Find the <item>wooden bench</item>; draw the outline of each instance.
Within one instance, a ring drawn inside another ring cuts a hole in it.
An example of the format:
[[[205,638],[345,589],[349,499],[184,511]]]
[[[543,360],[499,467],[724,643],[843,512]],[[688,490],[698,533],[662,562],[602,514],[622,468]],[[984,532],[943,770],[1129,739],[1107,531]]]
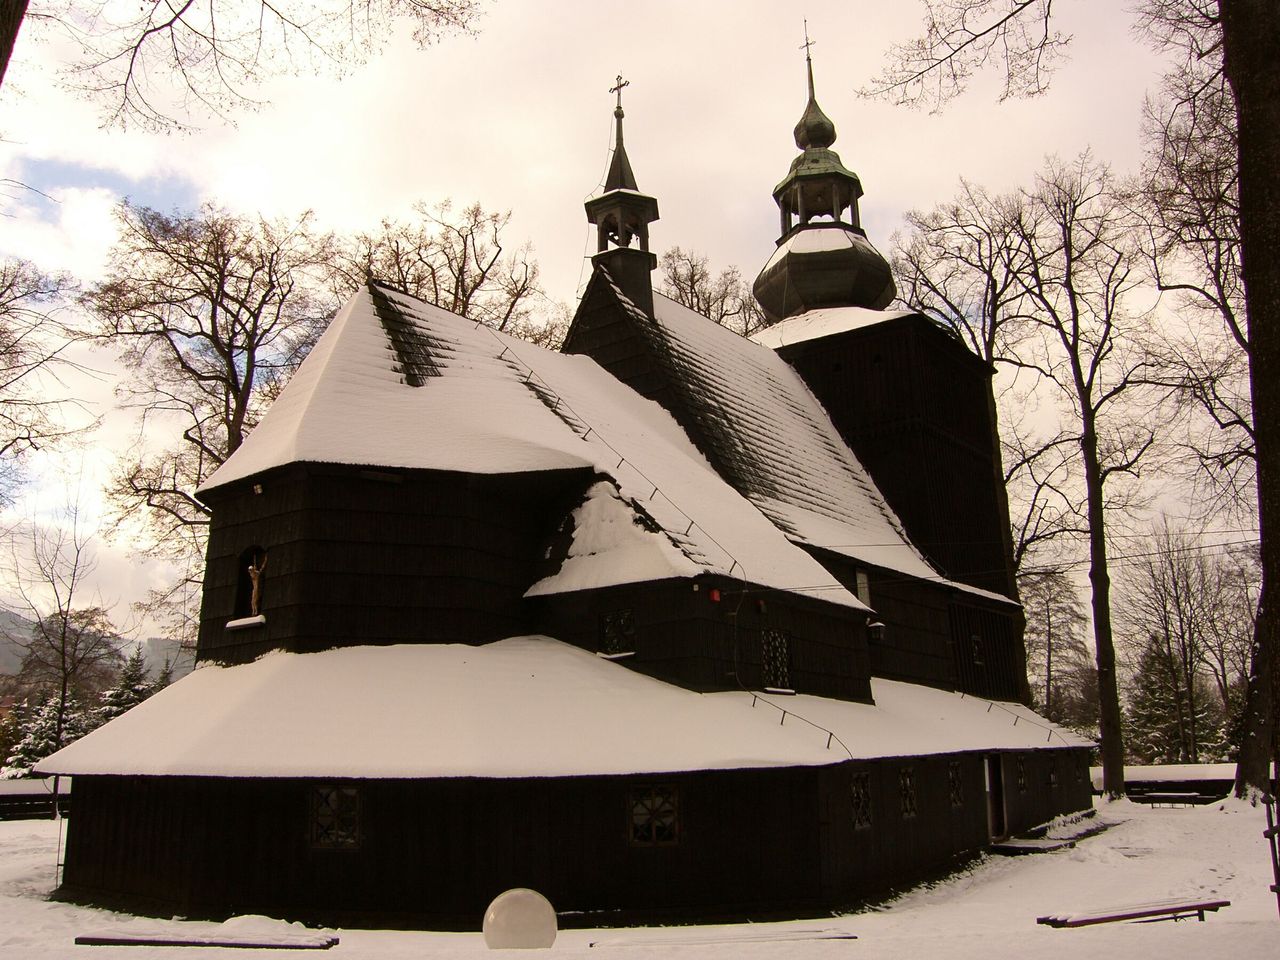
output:
[[[1196,805],[1201,798],[1200,794],[1192,792],[1149,792],[1140,794],[1135,793],[1129,797],[1133,802],[1146,802],[1153,807],[1160,806],[1183,806],[1188,807]]]
[[[1230,906],[1230,900],[1167,900],[1123,906],[1104,910],[1056,914],[1037,918],[1037,923],[1059,928],[1076,927],[1120,921],[1140,921],[1144,922],[1187,919],[1194,917],[1203,922],[1207,911],[1216,911],[1223,907]]]

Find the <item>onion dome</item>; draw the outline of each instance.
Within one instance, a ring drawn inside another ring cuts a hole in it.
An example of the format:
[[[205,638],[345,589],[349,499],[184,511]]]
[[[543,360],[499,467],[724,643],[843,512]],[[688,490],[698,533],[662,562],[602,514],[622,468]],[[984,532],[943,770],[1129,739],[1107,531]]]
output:
[[[883,310],[897,295],[889,265],[867,238],[859,223],[858,200],[863,193],[859,177],[843,165],[838,154],[830,149],[836,138],[835,126],[818,105],[814,91],[812,64],[806,43],[806,61],[809,98],[794,132],[795,142],[802,152],[792,163],[788,174],[772,192],[781,214],[781,234],[778,247],[755,281],[753,292],[770,319],[776,321],[819,307],[852,306]]]

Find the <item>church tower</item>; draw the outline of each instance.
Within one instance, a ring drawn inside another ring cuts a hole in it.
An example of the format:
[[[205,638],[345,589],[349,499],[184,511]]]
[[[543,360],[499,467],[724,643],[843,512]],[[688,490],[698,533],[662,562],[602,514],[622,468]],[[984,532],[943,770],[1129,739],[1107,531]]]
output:
[[[588,222],[597,227],[597,250],[592,263],[603,266],[628,298],[652,317],[653,312],[652,273],[657,264],[656,256],[649,250],[649,224],[659,219],[657,200],[640,192],[624,146],[623,127],[622,89],[630,83],[618,75],[616,86],[609,91],[617,94],[617,104],[614,113],[616,128],[616,144],[603,193],[585,202]]]
[[[896,291],[888,263],[868,240],[860,224],[858,201],[863,192],[859,177],[844,166],[838,154],[830,149],[836,138],[835,127],[816,102],[810,44],[805,40],[808,101],[794,132],[795,143],[802,152],[792,163],[787,175],[772,192],[781,216],[781,234],[775,251],[755,281],[754,294],[771,321],[776,322],[813,309],[836,306],[856,306],[882,311],[894,299]]]
[[[1009,597],[1016,597],[1007,507],[991,403],[991,369],[947,331],[919,312],[885,310],[897,294],[888,263],[867,239],[858,218],[861,183],[830,148],[836,138],[835,126],[816,103],[809,43],[805,40],[808,100],[793,135],[801,152],[773,194],[781,215],[782,234],[776,250],[754,283],[755,296],[774,324],[752,338],[772,348],[795,369],[826,410],[842,436],[874,480],[914,542],[946,577]]]

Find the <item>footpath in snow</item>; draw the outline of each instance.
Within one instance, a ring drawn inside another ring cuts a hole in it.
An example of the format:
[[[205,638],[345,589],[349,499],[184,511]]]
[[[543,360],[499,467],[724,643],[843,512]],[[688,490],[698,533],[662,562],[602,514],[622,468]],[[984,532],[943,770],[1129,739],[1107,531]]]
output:
[[[74,946],[75,935],[164,930],[187,935],[212,932],[218,924],[153,920],[51,902],[45,899],[54,881],[58,825],[49,821],[0,822],[0,958],[187,958],[201,960],[301,957],[418,958],[422,960],[484,956],[567,956],[645,960],[652,958],[770,958],[883,958],[887,960],[991,960],[994,956],[1030,960],[1108,956],[1133,960],[1211,960],[1223,957],[1259,958],[1280,956],[1280,927],[1265,841],[1265,812],[1234,800],[1198,808],[1150,808],[1124,801],[1100,806],[1099,816],[1110,828],[1064,851],[1011,858],[987,858],[946,880],[916,889],[875,909],[843,916],[776,924],[562,931],[550,953],[490,954],[480,935],[337,929],[340,945],[325,952],[208,948]],[[1233,904],[1205,921],[1114,924],[1060,930],[1036,925],[1037,916],[1175,897],[1227,899]],[[287,926],[244,917],[232,924],[263,935],[289,935]],[[815,939],[835,934],[855,934],[857,939]]]

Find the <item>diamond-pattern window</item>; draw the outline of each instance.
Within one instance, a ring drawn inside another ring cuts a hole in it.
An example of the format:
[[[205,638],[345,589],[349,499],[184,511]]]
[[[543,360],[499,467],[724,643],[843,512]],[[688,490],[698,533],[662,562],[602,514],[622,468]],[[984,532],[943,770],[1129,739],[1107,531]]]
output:
[[[901,804],[901,813],[904,818],[914,818],[917,813],[917,802],[914,770],[910,767],[900,768],[899,775],[900,798]]]
[[[951,807],[961,807],[964,803],[964,798],[962,764],[958,761],[950,761],[948,768],[948,784]]]
[[[1019,792],[1026,792],[1028,784],[1027,783],[1026,764],[1024,758],[1020,757],[1016,759],[1016,784]]]
[[[774,629],[763,630],[762,643],[764,685],[769,688],[791,690],[789,638],[785,632]]]
[[[861,829],[870,827],[872,823],[870,776],[866,771],[852,774],[851,787],[852,821],[855,829]]]
[[[633,846],[673,846],[679,842],[679,816],[678,789],[673,785],[646,785],[632,790],[629,799],[629,837]]]
[[[601,636],[600,651],[607,655],[635,652],[635,628],[634,613],[632,609],[623,609],[603,614],[601,624]]]
[[[311,796],[311,842],[314,847],[328,849],[357,849],[360,844],[360,799],[358,790],[351,787],[326,786],[315,787]]]

